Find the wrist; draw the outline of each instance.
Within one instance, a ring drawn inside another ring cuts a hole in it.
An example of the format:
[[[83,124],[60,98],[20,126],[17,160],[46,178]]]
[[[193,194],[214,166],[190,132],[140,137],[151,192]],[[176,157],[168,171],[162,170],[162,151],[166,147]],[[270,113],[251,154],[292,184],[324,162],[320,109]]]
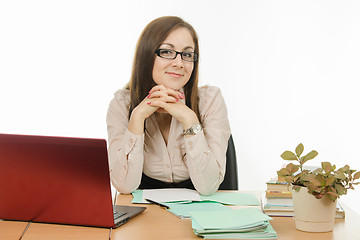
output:
[[[136,134],[138,135],[143,133],[144,131],[144,126],[145,118],[142,117],[135,108],[132,112],[132,113],[129,120],[128,129],[131,133]]]
[[[196,123],[194,124],[189,128],[185,130],[183,130],[183,134],[186,136],[196,135],[198,133],[202,130],[202,127],[200,123]]]
[[[183,130],[185,130],[193,126],[194,124],[199,123],[200,123],[199,119],[198,119],[196,114],[192,110],[191,114],[185,116],[183,120],[179,122],[183,123],[182,124],[183,128]]]

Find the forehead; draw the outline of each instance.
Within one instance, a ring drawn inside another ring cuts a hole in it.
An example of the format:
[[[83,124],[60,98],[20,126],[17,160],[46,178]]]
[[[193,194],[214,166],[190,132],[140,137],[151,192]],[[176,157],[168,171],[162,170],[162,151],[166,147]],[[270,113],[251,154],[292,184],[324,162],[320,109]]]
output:
[[[191,48],[195,49],[195,45],[193,39],[193,38],[190,32],[187,28],[181,27],[176,29],[175,29],[172,31],[170,33],[167,37],[163,42],[162,45],[168,45],[172,47],[180,49]]]

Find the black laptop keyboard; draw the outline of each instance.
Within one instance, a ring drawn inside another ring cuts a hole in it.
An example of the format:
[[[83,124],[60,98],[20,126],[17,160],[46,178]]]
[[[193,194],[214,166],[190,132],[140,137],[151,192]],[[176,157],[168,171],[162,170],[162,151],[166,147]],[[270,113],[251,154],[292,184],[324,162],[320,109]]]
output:
[[[121,212],[115,211],[113,212],[114,214],[114,220],[115,220],[126,214],[126,212]]]

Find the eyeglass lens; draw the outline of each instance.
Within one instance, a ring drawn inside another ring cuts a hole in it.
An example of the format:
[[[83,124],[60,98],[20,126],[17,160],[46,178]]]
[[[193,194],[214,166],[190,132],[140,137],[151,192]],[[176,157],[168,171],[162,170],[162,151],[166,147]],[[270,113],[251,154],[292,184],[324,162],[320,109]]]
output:
[[[182,59],[185,61],[188,61],[193,62],[197,60],[197,54],[193,52],[178,52],[174,50],[168,49],[158,49],[157,52],[159,56],[164,58],[171,59],[175,59],[177,56],[177,54],[180,54]]]

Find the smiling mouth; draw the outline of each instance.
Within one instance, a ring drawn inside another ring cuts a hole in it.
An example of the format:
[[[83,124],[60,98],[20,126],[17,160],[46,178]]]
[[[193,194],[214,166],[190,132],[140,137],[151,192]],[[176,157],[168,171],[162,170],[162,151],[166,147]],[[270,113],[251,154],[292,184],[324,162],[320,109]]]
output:
[[[184,75],[172,72],[167,72],[167,74],[173,77],[178,78],[183,76]]]

